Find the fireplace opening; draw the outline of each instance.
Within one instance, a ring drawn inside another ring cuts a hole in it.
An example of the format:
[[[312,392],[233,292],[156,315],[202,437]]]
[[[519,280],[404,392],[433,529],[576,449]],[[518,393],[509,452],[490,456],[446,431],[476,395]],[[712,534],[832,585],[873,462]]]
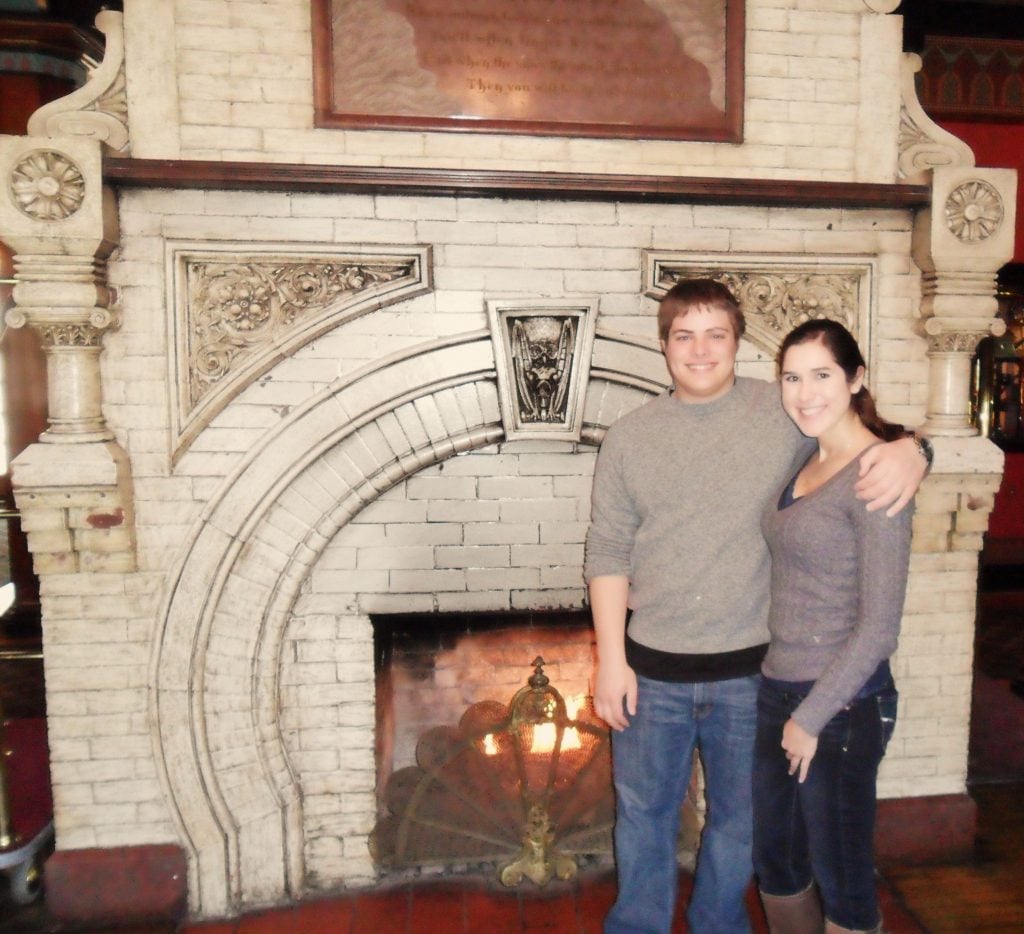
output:
[[[435,726],[456,726],[469,707],[486,700],[506,704],[523,685],[535,658],[542,655],[546,676],[562,695],[570,718],[590,701],[594,660],[594,636],[589,610],[554,610],[491,613],[393,614],[373,616],[376,698],[376,746],[378,805],[382,810],[384,789],[392,773],[416,764],[416,747],[421,736]]]
[[[528,880],[538,885],[574,876],[581,862],[610,854],[613,807],[609,729],[593,712],[591,693],[594,639],[589,612],[545,611],[516,613],[389,616],[374,619],[377,696],[378,820],[369,842],[377,865],[390,869],[421,869],[430,865],[459,871],[493,866],[501,883],[509,887]]]

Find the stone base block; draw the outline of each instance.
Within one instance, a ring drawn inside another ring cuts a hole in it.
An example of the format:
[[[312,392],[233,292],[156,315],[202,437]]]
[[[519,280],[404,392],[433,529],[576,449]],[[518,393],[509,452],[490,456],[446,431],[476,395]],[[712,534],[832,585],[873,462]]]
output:
[[[975,802],[966,794],[942,795],[882,800],[878,802],[875,837],[876,859],[880,866],[899,864],[955,861],[971,856],[975,838],[977,819]]]
[[[54,920],[75,925],[115,927],[145,923],[175,923],[184,917],[187,906],[187,870],[184,852],[176,845],[147,845],[130,847],[65,850],[56,852],[46,861],[44,873],[47,909]]]

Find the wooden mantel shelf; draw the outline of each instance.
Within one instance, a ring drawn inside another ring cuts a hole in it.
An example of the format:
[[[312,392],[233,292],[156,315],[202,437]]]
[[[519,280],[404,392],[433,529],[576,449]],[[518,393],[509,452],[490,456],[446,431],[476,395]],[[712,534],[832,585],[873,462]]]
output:
[[[930,203],[930,189],[926,185],[690,177],[686,176],[628,175],[423,168],[362,167],[249,162],[143,159],[109,157],[104,160],[104,181],[118,188],[152,188],[420,195],[461,195],[483,197],[525,197],[529,198],[798,207],[883,208],[914,209]]]

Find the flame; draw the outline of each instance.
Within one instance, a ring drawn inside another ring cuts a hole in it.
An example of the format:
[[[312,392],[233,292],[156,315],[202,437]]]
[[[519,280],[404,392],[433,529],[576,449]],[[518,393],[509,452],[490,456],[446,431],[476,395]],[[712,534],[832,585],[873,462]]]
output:
[[[495,756],[498,752],[498,748],[493,734],[486,734],[484,738],[484,751],[487,756]]]
[[[530,753],[548,753],[554,750],[556,738],[556,726],[553,722],[534,725]],[[564,732],[561,747],[562,751],[581,748],[581,742],[577,729],[569,726]],[[566,713],[568,719],[574,720],[578,711],[586,701],[586,696],[579,695],[566,699]]]

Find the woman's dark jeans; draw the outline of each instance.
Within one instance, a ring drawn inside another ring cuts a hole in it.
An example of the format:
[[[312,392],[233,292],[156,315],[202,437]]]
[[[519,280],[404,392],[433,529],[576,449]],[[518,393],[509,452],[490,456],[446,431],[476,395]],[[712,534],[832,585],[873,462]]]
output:
[[[820,891],[826,917],[835,924],[854,930],[874,930],[880,919],[875,890],[873,850],[877,770],[896,723],[897,692],[891,681],[878,692],[853,702],[829,721],[821,735],[804,784],[788,774],[789,765],[781,743],[783,727],[804,696],[765,679],[759,694],[754,770],[754,865],[761,890],[772,895],[794,895],[816,882]]]

